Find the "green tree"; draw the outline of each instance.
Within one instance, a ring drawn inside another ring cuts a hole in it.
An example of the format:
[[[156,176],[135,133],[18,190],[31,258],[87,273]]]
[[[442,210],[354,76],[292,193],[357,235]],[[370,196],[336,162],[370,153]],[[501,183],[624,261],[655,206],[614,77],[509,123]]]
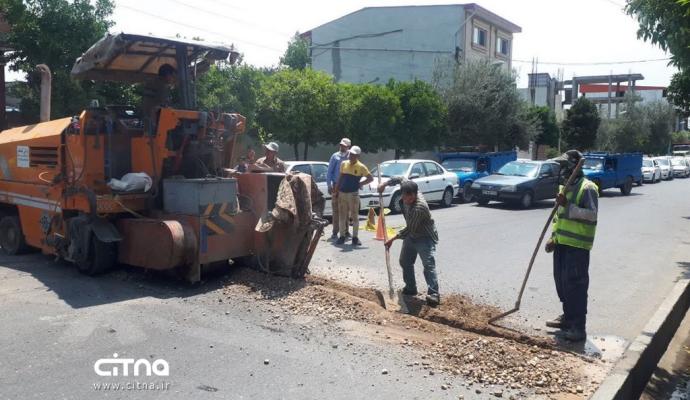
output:
[[[446,108],[441,98],[431,85],[422,81],[404,82],[398,82],[391,80],[387,86],[399,100],[402,114],[397,120],[396,126],[393,135],[390,139],[391,145],[395,150],[395,159],[402,157],[410,157],[413,151],[419,151],[430,150],[439,145],[442,138],[446,132]]]
[[[596,135],[601,121],[596,108],[594,104],[582,96],[575,102],[571,108],[566,111],[566,116],[562,124],[563,137],[569,146],[582,151],[594,149],[596,141]]]
[[[665,101],[658,101],[643,105],[643,111],[646,121],[645,125],[648,127],[649,133],[643,149],[646,153],[653,154],[664,154],[669,150],[672,139],[671,135],[673,131],[675,120],[675,115],[673,107]]]
[[[555,114],[549,107],[543,106],[534,106],[529,108],[530,115],[535,117],[537,121],[537,126],[539,129],[539,134],[534,138],[537,145],[547,145],[553,148],[558,148],[559,132],[559,128]]]
[[[302,154],[306,161],[308,154],[308,147],[332,138],[338,127],[339,119],[332,117],[338,113],[338,91],[330,76],[322,72],[317,72],[308,68],[303,70],[282,70],[266,78],[261,88],[257,104],[256,120],[262,133],[266,138],[273,139],[292,145],[294,150],[295,159],[300,159],[298,144],[304,144],[304,150]]]
[[[7,55],[11,68],[16,71],[26,71],[29,90],[22,94],[22,113],[29,119],[37,120],[40,95],[40,79],[37,74],[32,72],[37,64],[46,64],[51,68],[53,75],[52,83],[53,87],[51,107],[53,115],[60,116],[75,114],[81,111],[90,99],[99,99],[104,103],[122,102],[124,94],[134,96],[134,92],[126,90],[124,85],[75,81],[70,78],[70,70],[76,59],[95,42],[105,35],[112,23],[110,19],[113,9],[113,2],[109,0],[0,0],[0,9],[13,29],[4,40],[15,50]]]
[[[342,108],[347,110],[348,119],[347,124],[347,130],[354,144],[358,142],[364,151],[373,152],[395,148],[397,127],[403,116],[403,111],[400,104],[400,100],[392,90],[386,86],[367,84],[340,84],[344,86],[341,92],[341,101],[347,105]]]
[[[238,112],[247,118],[247,126],[250,133],[257,133],[256,116],[257,104],[261,89],[261,85],[266,76],[265,72],[255,67],[242,64],[236,65],[219,64],[214,66],[205,74],[201,75],[197,82],[197,95],[199,108],[218,112]]]
[[[690,116],[690,73],[675,73],[672,78],[669,86],[667,95],[669,100],[678,110],[684,117]]]
[[[296,69],[301,70],[310,65],[309,46],[309,42],[300,36],[298,31],[289,42],[285,53],[280,59],[280,64],[292,69]]]
[[[517,144],[514,137],[515,133],[528,134],[529,130],[515,129],[521,111],[522,103],[515,84],[515,77],[499,66],[491,64],[487,59],[479,61],[469,61],[456,67],[450,79],[444,79],[450,83],[439,88],[444,99],[448,110],[448,122],[449,134],[445,144],[449,146],[474,145],[484,145],[494,148],[511,148]],[[519,141],[524,141],[522,137]]]

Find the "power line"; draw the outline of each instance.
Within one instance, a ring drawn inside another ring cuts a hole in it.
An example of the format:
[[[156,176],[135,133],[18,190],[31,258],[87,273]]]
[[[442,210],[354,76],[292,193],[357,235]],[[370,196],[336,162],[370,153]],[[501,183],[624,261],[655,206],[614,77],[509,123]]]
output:
[[[661,58],[657,59],[651,59],[633,60],[619,61],[597,62],[557,62],[539,61],[539,64],[545,65],[568,66],[586,66],[605,65],[628,64],[646,63],[651,62],[668,61],[672,60],[669,58]],[[532,61],[521,60],[517,59],[513,59],[512,62],[523,63],[531,63]]]
[[[127,9],[155,18],[175,24],[204,32],[222,37],[234,42],[253,46],[283,53],[283,49],[279,49],[254,42],[249,41],[245,40],[237,40],[228,36],[224,33],[213,31],[208,29],[167,18],[150,12],[126,5],[121,4],[118,6]]]
[[[247,26],[258,28],[263,30],[268,31],[281,36],[291,36],[295,33],[288,33],[275,30],[271,28],[261,26],[257,24],[246,21],[233,16],[206,9],[177,0],[169,0],[175,3],[183,6],[212,16],[225,18]]]

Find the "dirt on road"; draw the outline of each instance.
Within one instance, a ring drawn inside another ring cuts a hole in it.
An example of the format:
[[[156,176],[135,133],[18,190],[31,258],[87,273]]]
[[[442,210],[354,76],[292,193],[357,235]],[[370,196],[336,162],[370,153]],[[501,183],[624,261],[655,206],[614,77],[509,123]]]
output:
[[[423,354],[421,360],[408,366],[422,368],[427,374],[442,373],[460,377],[468,387],[495,385],[524,394],[528,392],[562,399],[564,395],[582,398],[593,393],[607,366],[599,360],[577,355],[561,350],[554,341],[546,337],[533,337],[511,330],[499,328],[486,324],[490,317],[501,312],[495,307],[478,304],[459,294],[443,297],[443,304],[436,308],[428,307],[420,297],[406,297],[410,314],[387,311],[381,305],[376,290],[354,286],[317,276],[309,276],[304,280],[296,280],[267,275],[248,269],[238,269],[226,282],[222,292],[229,299],[238,295],[249,295],[260,301],[265,300],[292,316],[312,316],[337,324],[353,335],[393,343]],[[503,397],[502,390],[496,390],[495,397]]]

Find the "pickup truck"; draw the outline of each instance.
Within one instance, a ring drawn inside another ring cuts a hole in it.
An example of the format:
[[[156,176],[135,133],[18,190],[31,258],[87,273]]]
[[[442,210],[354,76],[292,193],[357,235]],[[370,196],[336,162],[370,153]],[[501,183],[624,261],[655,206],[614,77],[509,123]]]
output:
[[[471,188],[473,182],[480,178],[488,176],[495,173],[506,164],[517,159],[517,155],[515,151],[508,151],[504,152],[457,152],[439,153],[438,156],[442,166],[449,171],[457,174],[459,187],[458,196],[463,202],[472,202],[475,198],[475,194]]]
[[[622,153],[618,154],[602,152],[584,153],[585,161],[583,167],[583,171],[587,178],[599,186],[599,192],[611,188],[619,188],[622,194],[626,196],[630,194],[634,183],[641,184],[643,179],[641,171],[643,158],[641,153]]]

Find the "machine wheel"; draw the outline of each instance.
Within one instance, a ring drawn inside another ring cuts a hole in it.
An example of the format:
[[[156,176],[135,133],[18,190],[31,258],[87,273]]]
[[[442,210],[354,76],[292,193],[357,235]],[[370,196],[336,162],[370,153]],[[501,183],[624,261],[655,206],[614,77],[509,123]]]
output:
[[[628,177],[624,185],[621,186],[620,189],[622,195],[626,196],[630,195],[631,191],[632,191],[633,181],[631,177]]]
[[[452,204],[453,194],[453,190],[450,188],[446,188],[443,194],[443,196],[441,202],[441,206],[446,208],[451,206]]]
[[[394,194],[391,200],[390,206],[389,207],[392,213],[397,213],[395,214],[402,213],[403,206],[402,205],[402,197],[400,192]]]
[[[485,206],[489,204],[490,200],[486,198],[482,197],[479,197],[477,200],[478,205],[483,206]]]
[[[462,189],[462,193],[461,195],[464,203],[469,203],[473,201],[474,200],[474,196],[471,191],[471,187],[472,183],[471,182],[467,182],[463,185]]]
[[[76,262],[79,271],[87,275],[97,275],[108,271],[115,265],[117,258],[116,244],[112,243],[106,243],[99,240],[95,235],[91,235],[89,243],[88,257],[84,260],[80,260]]]
[[[526,191],[523,195],[520,201],[520,204],[523,209],[527,209],[530,208],[533,202],[533,196],[532,192],[528,191]]]
[[[20,221],[18,216],[4,216],[0,221],[0,245],[2,248],[2,252],[7,255],[13,255],[20,254],[27,249],[25,238],[22,232]]]

